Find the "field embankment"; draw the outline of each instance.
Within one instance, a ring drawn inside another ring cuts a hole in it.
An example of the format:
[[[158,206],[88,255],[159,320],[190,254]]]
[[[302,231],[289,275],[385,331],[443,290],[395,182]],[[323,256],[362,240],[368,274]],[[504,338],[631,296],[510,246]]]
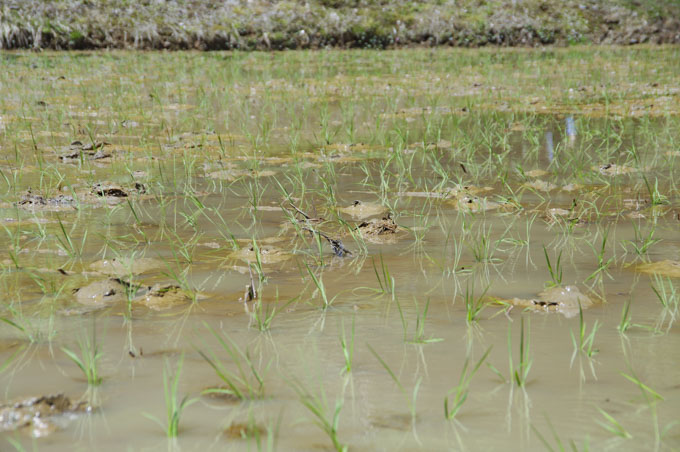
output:
[[[0,5],[0,48],[69,49],[125,48],[138,49],[155,49],[252,50],[337,47],[346,48],[388,48],[413,45],[474,47],[489,45],[507,46],[566,45],[576,43],[607,44],[680,43],[680,3],[675,0],[568,0],[557,2],[546,0],[429,0],[423,1],[337,0],[284,1],[140,0],[5,0]]]

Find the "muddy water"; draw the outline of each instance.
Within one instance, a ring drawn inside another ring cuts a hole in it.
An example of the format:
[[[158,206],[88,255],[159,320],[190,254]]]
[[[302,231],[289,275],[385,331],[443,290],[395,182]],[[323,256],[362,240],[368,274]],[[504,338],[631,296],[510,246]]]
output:
[[[572,54],[502,53],[497,62],[489,53],[441,52],[230,54],[5,54],[0,124],[2,251],[0,353],[2,402],[60,393],[92,407],[88,413],[70,409],[50,417],[44,438],[30,439],[38,421],[2,425],[2,451],[18,444],[43,450],[251,450],[332,450],[333,443],[303,402],[317,403],[329,424],[338,410],[337,442],[354,450],[557,450],[573,441],[578,450],[674,450],[680,447],[680,385],[677,276],[680,247],[677,166],[678,118],[666,98],[678,96],[667,48],[606,55],[584,49]],[[182,413],[175,442],[150,417],[166,422],[163,374],[172,374],[182,361],[177,395],[193,401]],[[242,401],[203,394],[206,389],[225,386],[205,357],[220,360],[228,371],[246,373],[237,390],[258,393]],[[79,353],[85,340],[98,344],[100,385],[92,387],[63,348]],[[612,74],[596,81],[608,89],[612,112],[573,68],[596,67],[604,59]],[[489,348],[488,356],[471,379],[464,403],[452,420],[444,417],[444,399],[451,411],[466,359],[468,374]],[[266,313],[278,309],[270,324],[258,328],[257,305]],[[518,86],[498,75],[511,69],[527,82]],[[341,338],[354,349],[348,373]],[[622,334],[619,324],[628,302],[630,325]],[[234,348],[233,356],[221,347],[211,328]],[[469,316],[465,299],[482,310]],[[262,379],[261,388],[245,359]],[[584,347],[578,345],[582,321]],[[338,253],[338,240],[349,253]]]

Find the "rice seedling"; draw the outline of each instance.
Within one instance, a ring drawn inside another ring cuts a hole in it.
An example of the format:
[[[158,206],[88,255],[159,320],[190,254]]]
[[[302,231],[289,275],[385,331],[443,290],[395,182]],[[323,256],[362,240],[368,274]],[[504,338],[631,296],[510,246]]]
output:
[[[621,334],[625,334],[630,327],[632,326],[630,314],[630,307],[633,299],[629,297],[624,304],[621,315],[621,319],[617,328]]]
[[[260,332],[270,331],[273,322],[276,317],[291,304],[298,301],[299,297],[292,298],[286,302],[279,306],[279,301],[278,290],[277,288],[276,301],[272,303],[265,303],[261,295],[261,290],[257,292],[252,308],[249,310],[251,319],[250,324],[255,326]]]
[[[172,369],[168,360],[166,358],[163,374],[163,381],[164,395],[166,407],[166,421],[164,425],[159,418],[148,413],[143,413],[145,417],[149,418],[158,424],[165,431],[168,438],[176,438],[179,433],[179,426],[182,415],[185,409],[196,401],[196,399],[191,399],[186,396],[179,398],[179,385],[180,377],[183,366],[184,353],[180,357],[174,370]]]
[[[579,328],[577,337],[574,335],[573,331],[570,332],[574,349],[571,360],[572,364],[577,353],[582,352],[589,358],[591,358],[600,351],[594,347],[594,342],[595,336],[600,326],[599,320],[596,320],[588,334],[587,327],[583,317],[583,311],[579,302]]]
[[[512,348],[512,329],[509,323],[507,339],[509,367],[509,377],[506,379],[500,371],[496,367],[489,363],[486,365],[503,381],[512,384],[513,383],[522,388],[526,386],[528,377],[533,361],[531,357],[530,344],[530,321],[528,321],[527,330],[525,334],[524,317],[522,315],[520,325],[520,337],[518,362],[515,364]]]
[[[498,243],[498,241],[491,241],[491,228],[485,229],[483,226],[480,231],[473,239],[470,246],[475,261],[481,263],[495,263],[500,261],[500,259],[494,257]]]
[[[660,193],[658,186],[658,178],[655,178],[653,187],[643,172],[642,177],[650,198],[651,204],[653,206],[661,205],[669,203],[668,197]]]
[[[487,358],[491,350],[491,346],[487,350],[477,362],[472,369],[469,369],[470,361],[470,355],[467,355],[460,374],[458,385],[454,388],[450,390],[444,398],[444,415],[447,420],[453,420],[456,416],[466,401],[469,394],[469,387],[473,377]],[[450,398],[452,394],[454,398]]]
[[[601,246],[597,250],[589,241],[589,244],[595,253],[598,261],[596,270],[589,275],[584,281],[584,284],[591,280],[594,280],[594,284],[601,283],[604,275],[607,274],[607,270],[614,261],[614,257],[613,256],[606,260],[605,259],[606,246],[609,233],[609,228],[603,231]]]
[[[252,400],[261,398],[265,396],[264,376],[268,370],[271,362],[262,368],[257,367],[248,350],[244,351],[227,336],[222,336],[206,323],[204,323],[205,328],[217,339],[222,351],[226,353],[236,367],[236,371],[231,371],[227,365],[212,351],[205,352],[200,350],[198,352],[214,370],[219,379],[224,383],[225,387],[205,389],[204,394],[225,394],[241,400]]]
[[[60,249],[72,259],[76,259],[82,256],[87,237],[87,229],[85,229],[80,245],[78,248],[71,237],[76,225],[75,224],[69,233],[66,229],[61,219],[58,216],[58,221],[60,229],[61,235],[56,235],[57,243]]]
[[[404,337],[404,341],[413,344],[422,344],[439,342],[444,339],[432,337],[426,337],[424,329],[430,302],[429,297],[422,312],[419,309],[417,300],[414,297],[414,303],[416,310],[416,321],[413,335],[409,340],[408,335],[408,323],[403,310],[399,301],[395,298],[402,325]]]
[[[338,452],[346,452],[350,448],[341,442],[338,435],[341,411],[343,407],[343,401],[340,397],[336,400],[334,408],[330,409],[326,397],[325,392],[322,387],[319,396],[310,392],[299,382],[290,383],[298,395],[301,403],[312,415],[314,424],[318,426],[329,438],[334,449]]]
[[[652,289],[656,296],[662,307],[661,315],[657,322],[656,330],[659,331],[663,330],[665,324],[665,333],[669,332],[678,315],[680,303],[680,295],[676,286],[670,278],[654,274],[654,284],[652,284]]]
[[[382,254],[380,254],[380,273],[375,263],[375,259],[372,259],[372,263],[376,278],[379,284],[380,289],[380,293],[391,294],[393,300],[395,300],[396,293],[395,288],[395,279],[391,276],[388,268],[385,262],[384,262]]]
[[[352,372],[352,367],[354,355],[355,324],[356,317],[354,315],[352,318],[352,324],[349,339],[347,337],[344,326],[344,320],[342,323],[342,334],[340,338],[340,343],[343,351],[344,363],[343,372],[348,374]]]
[[[307,271],[311,278],[316,289],[316,293],[320,294],[323,304],[322,309],[326,310],[330,307],[338,295],[335,296],[329,299],[326,293],[326,289],[321,276],[317,277],[316,275],[307,264],[305,264]]]
[[[478,321],[482,311],[484,310],[487,304],[486,300],[484,298],[489,288],[489,286],[476,298],[474,294],[474,286],[473,284],[472,289],[468,283],[464,296],[464,303],[466,310],[466,323],[471,324]]]
[[[101,384],[103,379],[99,371],[99,362],[103,355],[94,333],[92,339],[86,336],[82,336],[78,341],[79,353],[65,346],[61,347],[61,349],[73,363],[74,362],[83,373],[89,386],[97,386]]]
[[[38,327],[36,322],[26,317],[21,309],[16,309],[13,305],[8,305],[7,308],[12,317],[0,316],[0,321],[12,327],[16,332],[20,333],[22,337],[30,343],[36,343],[46,339],[51,339],[51,335],[45,335]]]
[[[642,234],[640,225],[634,222],[632,224],[634,232],[634,240],[624,240],[624,243],[631,245],[635,253],[639,256],[645,255],[652,246],[661,241],[662,240],[654,237],[656,229],[656,221],[654,221],[646,236]]]
[[[554,269],[552,264],[546,248],[547,247],[543,246],[543,250],[551,280],[545,284],[549,286],[559,286],[562,284],[563,272],[561,261],[562,253],[561,249],[556,259]]]

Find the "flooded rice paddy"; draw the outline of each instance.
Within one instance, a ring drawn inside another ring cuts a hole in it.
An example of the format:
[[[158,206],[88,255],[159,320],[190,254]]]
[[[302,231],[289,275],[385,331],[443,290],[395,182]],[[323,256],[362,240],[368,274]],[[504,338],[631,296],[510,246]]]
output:
[[[680,448],[680,331],[678,327],[680,260],[680,56],[676,47],[626,49],[355,51],[260,53],[1,53],[0,83],[0,423],[0,450],[503,450],[676,450]]]

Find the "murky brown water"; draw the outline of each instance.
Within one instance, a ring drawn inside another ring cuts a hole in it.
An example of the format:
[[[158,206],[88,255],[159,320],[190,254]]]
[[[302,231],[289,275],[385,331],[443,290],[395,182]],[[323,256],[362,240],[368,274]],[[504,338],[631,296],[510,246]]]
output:
[[[333,450],[333,443],[303,401],[319,405],[330,426],[338,405],[337,444],[358,450],[559,450],[573,442],[578,450],[675,450],[680,448],[680,339],[677,326],[680,243],[677,48],[633,50],[475,51],[334,52],[263,54],[128,53],[74,54],[1,54],[0,147],[1,295],[0,358],[2,402],[60,393],[94,407],[90,415],[77,411],[49,418],[43,429],[35,417],[13,425],[0,410],[1,450],[152,450],[170,448],[185,450]],[[182,412],[176,443],[149,416],[165,424],[164,367],[174,368],[184,355],[177,393],[194,401]],[[99,346],[101,384],[93,387],[64,349],[80,354],[85,338]],[[205,389],[225,386],[205,357],[246,378],[235,385],[246,397],[200,395]],[[467,398],[453,419],[444,417],[445,396],[451,409],[467,358],[468,374],[491,346],[490,353],[469,382]],[[350,372],[346,371],[343,339],[354,346]],[[233,356],[220,346],[210,327],[232,346]],[[584,346],[579,346],[579,302],[582,308]],[[630,303],[628,328],[620,328],[626,303]],[[260,325],[274,308],[278,311],[269,324]],[[50,434],[33,440],[30,431]]]

